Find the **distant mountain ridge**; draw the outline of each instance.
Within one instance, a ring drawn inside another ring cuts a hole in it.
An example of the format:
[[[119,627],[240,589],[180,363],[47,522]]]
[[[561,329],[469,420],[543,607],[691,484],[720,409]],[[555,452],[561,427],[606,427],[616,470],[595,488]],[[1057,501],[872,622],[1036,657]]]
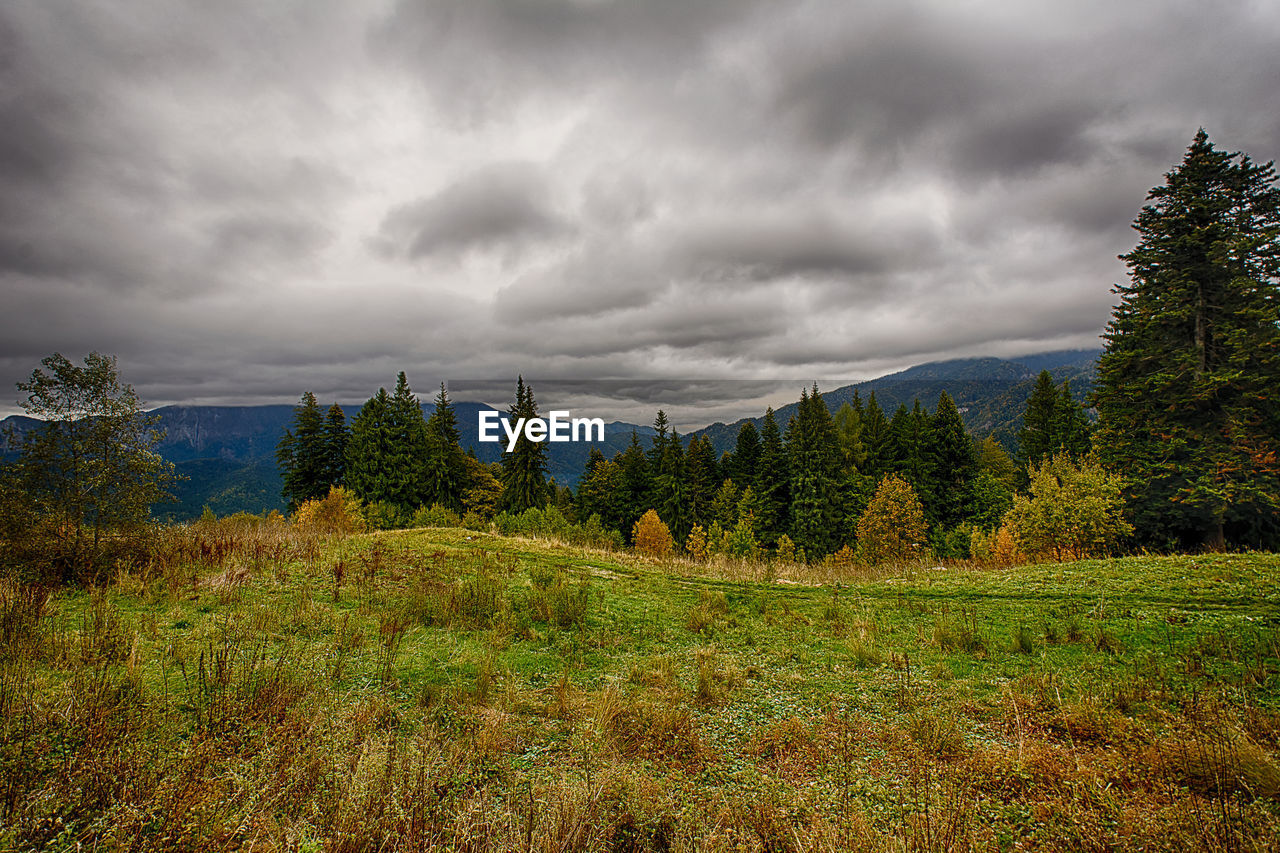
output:
[[[157,508],[158,513],[178,520],[196,517],[205,505],[221,515],[243,510],[256,513],[284,508],[274,456],[279,439],[293,424],[294,405],[256,406],[165,406],[154,410],[166,435],[157,450],[187,479],[176,487],[177,504]],[[1074,395],[1081,399],[1091,387],[1098,350],[1072,350],[1035,355],[1015,361],[993,358],[962,359],[928,363],[873,380],[820,391],[832,412],[859,393],[865,405],[872,390],[888,417],[901,404],[910,407],[917,398],[931,411],[943,389],[953,397],[970,432],[980,437],[991,434],[1008,447],[1014,446],[1026,399],[1039,371],[1047,368],[1058,382],[1069,378]],[[604,442],[546,444],[549,472],[561,485],[575,485],[593,445],[608,458],[628,447],[633,429],[646,446],[654,428],[617,421],[606,424]],[[488,463],[501,458],[503,444],[478,442],[478,413],[497,409],[485,403],[462,401],[454,403],[463,448],[474,447],[478,458]],[[732,448],[745,417],[731,424],[715,423],[689,434],[710,436],[718,454]],[[37,420],[16,414],[0,421],[0,454],[10,455],[9,428],[20,435],[38,424]],[[782,428],[797,408],[794,402],[775,412]],[[435,410],[428,402],[421,407],[427,417]],[[349,419],[358,409],[346,407]],[[763,412],[752,419],[759,427]]]
[[[1040,371],[1047,369],[1058,383],[1068,380],[1075,399],[1083,400],[1093,386],[1097,360],[1100,350],[1066,350],[1036,355],[1017,361],[989,357],[930,362],[875,379],[829,389],[818,386],[824,401],[833,413],[846,403],[852,403],[856,392],[866,406],[872,392],[888,418],[901,405],[911,408],[917,398],[927,410],[933,411],[943,390],[953,398],[970,433],[978,437],[993,436],[1008,449],[1014,449],[1026,401]],[[764,413],[757,417],[744,418],[729,424],[717,422],[692,434],[709,436],[718,453],[732,449],[741,426],[749,419],[760,429]],[[775,410],[775,417],[781,429],[797,411],[798,403],[792,403]]]

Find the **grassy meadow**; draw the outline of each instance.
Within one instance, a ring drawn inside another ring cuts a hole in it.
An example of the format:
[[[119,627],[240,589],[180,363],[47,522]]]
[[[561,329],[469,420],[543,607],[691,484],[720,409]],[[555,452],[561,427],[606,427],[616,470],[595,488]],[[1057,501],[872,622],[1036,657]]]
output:
[[[224,521],[171,529],[158,557],[102,589],[51,592],[8,582],[0,590],[0,850],[396,850],[645,851],[1280,850],[1280,556],[1261,554],[1141,557],[998,569],[924,564],[830,576],[808,566],[666,562],[456,529],[422,529],[330,539],[301,537],[282,524]]]

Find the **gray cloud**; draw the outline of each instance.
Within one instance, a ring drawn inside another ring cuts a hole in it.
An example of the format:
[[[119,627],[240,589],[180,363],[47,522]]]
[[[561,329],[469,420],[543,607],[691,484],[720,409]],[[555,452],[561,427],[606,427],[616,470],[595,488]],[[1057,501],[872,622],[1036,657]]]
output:
[[[557,376],[574,379],[866,377],[929,359],[1095,345],[1135,236],[1127,225],[1202,125],[1220,147],[1268,160],[1280,153],[1280,87],[1276,87],[1280,15],[1260,3],[1211,8],[1190,1],[1068,4],[924,0],[881,6],[814,0],[780,4],[728,0],[460,0],[182,4],[145,0],[136,5],[9,0],[0,11],[0,383],[10,388],[51,351],[117,353],[124,374],[150,402],[292,402],[305,387],[328,399],[357,403],[404,369],[420,390],[448,377]]]
[[[387,249],[411,259],[453,254],[474,249],[511,248],[532,240],[553,237],[568,230],[568,226],[553,209],[546,183],[530,164],[508,163],[489,166],[464,178],[430,197],[398,207],[386,216],[378,240]]]

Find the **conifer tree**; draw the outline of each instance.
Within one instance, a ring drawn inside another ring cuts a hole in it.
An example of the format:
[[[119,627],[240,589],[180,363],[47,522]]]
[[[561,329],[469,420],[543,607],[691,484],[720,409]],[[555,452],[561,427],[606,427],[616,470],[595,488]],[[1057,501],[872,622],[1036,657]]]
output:
[[[710,506],[720,479],[713,446],[709,438],[705,436],[696,436],[691,440],[685,457],[688,486],[687,492],[688,516],[690,524],[700,523],[705,524],[709,523]]]
[[[502,460],[503,508],[509,512],[518,513],[530,508],[540,508],[545,505],[550,497],[546,481],[547,469],[545,444],[528,440],[522,429],[511,452],[504,454]],[[531,387],[525,385],[521,375],[518,379],[515,401],[509,410],[510,421],[513,426],[522,418],[527,421],[539,416]]]
[[[1069,380],[1064,380],[1061,386],[1056,413],[1055,434],[1059,449],[1066,452],[1072,460],[1078,461],[1090,452],[1092,448],[1090,424],[1082,406],[1075,399],[1070,389]]]
[[[674,430],[669,439],[665,440],[663,454],[655,482],[659,515],[668,526],[673,536],[679,541],[683,541],[692,526],[689,503],[689,481],[687,463],[679,435]]]
[[[811,557],[817,557],[831,552],[841,544],[837,539],[841,517],[840,494],[840,456],[833,419],[815,384],[810,393],[802,391],[796,416],[789,425],[786,438],[787,462],[791,500],[790,538]]]
[[[329,486],[345,484],[346,450],[350,435],[350,431],[344,410],[335,402],[328,410],[323,427],[323,479]]]
[[[391,397],[388,423],[392,438],[390,451],[392,458],[388,466],[390,481],[387,501],[406,513],[410,513],[426,501],[425,487],[427,463],[429,455],[429,443],[425,419],[418,399],[409,386],[405,372],[401,371],[398,375],[395,389]]]
[[[300,403],[294,410],[294,422],[292,430],[287,430],[277,446],[276,461],[283,478],[282,493],[291,513],[306,500],[323,498],[328,492],[330,483],[326,479],[326,462],[323,419],[318,402],[311,390],[302,394]]]
[[[619,487],[620,492],[617,504],[622,523],[620,530],[629,535],[635,524],[650,506],[649,501],[652,488],[649,462],[641,445],[637,434],[633,429],[629,446],[614,458],[620,468]]]
[[[434,411],[426,423],[427,443],[427,455],[424,466],[423,503],[429,506],[439,504],[457,512],[461,512],[463,494],[468,485],[465,479],[466,470],[462,460],[464,454],[460,446],[456,417],[445,386],[442,382],[436,399]]]
[[[1048,370],[1042,370],[1028,399],[1023,418],[1023,425],[1019,432],[1019,446],[1022,464],[1029,467],[1039,465],[1043,459],[1052,454],[1060,445],[1058,430],[1060,415],[1059,391],[1055,386]]]
[[[779,537],[785,535],[789,523],[790,511],[790,492],[785,447],[772,407],[766,410],[761,432],[761,451],[759,465],[750,484],[755,491],[757,506],[756,532],[761,544],[769,548],[775,548]]]
[[[860,472],[877,479],[890,468],[892,456],[890,425],[873,391],[870,395],[862,422],[862,431],[861,435],[865,456],[864,469]]]
[[[1158,543],[1221,546],[1228,537],[1239,543],[1274,547],[1280,540],[1280,341],[1280,197],[1273,164],[1257,165],[1247,155],[1217,151],[1201,128],[1179,166],[1166,175],[1166,184],[1153,189],[1133,225],[1141,237],[1136,247],[1122,258],[1130,269],[1131,283],[1115,288],[1120,298],[1106,333],[1093,400],[1099,414],[1097,445],[1103,461],[1123,474],[1139,537]]]
[[[351,435],[347,445],[346,476],[347,485],[364,503],[390,502],[392,498],[392,447],[394,439],[391,423],[391,399],[385,388],[379,388],[378,392],[364,404],[352,422]]]
[[[950,395],[942,391],[931,424],[928,450],[931,462],[931,479],[932,515],[935,523],[952,529],[967,518],[972,484],[977,472],[977,459],[973,442],[965,430],[960,414]]]
[[[746,420],[740,428],[738,432],[734,449],[731,454],[727,455],[724,476],[740,483],[749,483],[754,476],[761,455],[761,445],[759,433],[752,420]]]

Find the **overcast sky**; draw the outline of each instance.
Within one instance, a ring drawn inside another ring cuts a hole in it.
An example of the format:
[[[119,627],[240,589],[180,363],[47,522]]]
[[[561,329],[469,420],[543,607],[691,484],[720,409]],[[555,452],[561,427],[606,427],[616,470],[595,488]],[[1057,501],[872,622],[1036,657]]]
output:
[[[1203,125],[1217,146],[1265,161],[1280,156],[1280,9],[1274,2],[901,2],[748,2],[744,0],[413,0],[390,2],[64,2],[5,0],[0,6],[0,375],[0,414],[16,411],[17,383],[51,353],[109,352],[148,403],[294,403],[305,388],[328,401],[360,402],[403,369],[423,397],[446,378],[814,378],[830,383],[873,376],[932,359],[1096,346],[1135,237],[1128,223]]]

